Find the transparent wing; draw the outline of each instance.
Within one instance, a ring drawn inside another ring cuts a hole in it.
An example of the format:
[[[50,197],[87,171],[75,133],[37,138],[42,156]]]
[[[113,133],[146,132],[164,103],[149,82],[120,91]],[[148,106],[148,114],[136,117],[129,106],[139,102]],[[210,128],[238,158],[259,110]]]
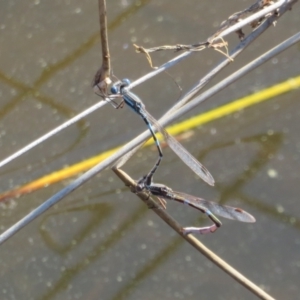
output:
[[[179,157],[182,161],[200,177],[206,182],[210,185],[214,186],[214,179],[208,170],[193,156],[173,137],[167,133],[167,131],[160,125],[158,121],[153,118],[147,111],[144,111],[147,117],[153,125],[164,137],[166,141],[170,147]]]
[[[175,191],[174,190],[171,194],[172,197],[168,197],[168,199],[172,199],[180,202],[185,203],[193,207],[202,211],[208,210],[217,215],[225,218],[239,221],[244,222],[252,223],[256,221],[254,217],[250,214],[242,209],[224,205],[220,205],[215,202],[209,201],[187,194]]]

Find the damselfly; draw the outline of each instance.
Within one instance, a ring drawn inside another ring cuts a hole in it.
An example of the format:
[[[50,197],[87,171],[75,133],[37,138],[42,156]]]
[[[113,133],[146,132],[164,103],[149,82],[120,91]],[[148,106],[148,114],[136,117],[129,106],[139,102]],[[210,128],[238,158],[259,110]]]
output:
[[[242,209],[224,205],[220,205],[214,202],[205,200],[191,195],[175,191],[165,185],[151,182],[149,183],[152,177],[147,175],[138,181],[137,190],[142,190],[146,189],[153,195],[157,197],[162,204],[164,199],[169,200],[173,200],[190,206],[201,211],[201,212],[205,214],[212,220],[214,224],[210,226],[204,227],[187,227],[183,228],[183,234],[196,233],[205,234],[209,233],[214,232],[222,225],[221,221],[213,214],[215,214],[224,218],[235,220],[243,222],[251,223],[255,222],[255,218],[251,215]]]
[[[128,90],[127,88],[130,84],[130,81],[127,79],[123,79],[121,83],[113,85],[111,89],[112,94],[120,94],[122,97],[124,102],[136,113],[142,118],[148,127],[151,133],[154,140],[159,153],[159,157],[153,168],[151,170],[149,174],[151,179],[160,164],[163,154],[157,137],[155,133],[155,130],[160,132],[170,147],[181,159],[184,163],[188,166],[199,176],[206,182],[211,185],[214,185],[214,180],[212,176],[206,168],[194,157],[173,137],[167,133],[167,131],[161,126],[157,120],[156,120],[146,111],[145,106],[139,97]]]

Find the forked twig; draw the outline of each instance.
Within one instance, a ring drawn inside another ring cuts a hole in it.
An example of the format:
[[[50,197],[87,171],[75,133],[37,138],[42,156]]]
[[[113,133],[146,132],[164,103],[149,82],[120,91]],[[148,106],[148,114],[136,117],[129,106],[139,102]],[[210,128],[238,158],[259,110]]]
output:
[[[242,29],[245,25],[250,24],[254,28],[261,24],[263,20],[271,17],[273,12],[283,5],[288,0],[280,0],[275,3],[269,0],[258,0],[257,2],[244,10],[233,14],[225,21],[223,21],[219,29],[211,36],[205,41],[194,44],[188,45],[179,44],[173,45],[166,45],[154,47],[148,49],[138,45],[133,44],[137,53],[144,53],[152,67],[152,60],[149,53],[159,51],[168,50],[172,50],[176,52],[181,51],[189,51],[191,52],[200,51],[207,48],[211,48],[216,49],[227,46],[227,42],[217,43],[215,42],[220,39],[233,32],[236,32],[239,36],[242,41],[245,35],[242,31]],[[252,12],[252,15],[242,20],[242,17]]]
[[[255,17],[255,19],[249,22],[250,26],[253,28],[255,28],[262,23],[262,21],[271,16],[271,12],[269,11],[267,12],[263,15],[258,16],[254,15],[256,13],[274,4],[274,2],[270,0],[258,0],[258,1],[249,7],[241,11],[237,12],[233,14],[226,20],[222,22],[219,28],[216,33],[209,38],[208,41],[214,40],[217,37],[223,32],[227,29],[236,24],[242,21],[242,19],[246,14],[250,14],[252,13]],[[242,31],[242,28],[237,28],[236,32],[241,40],[243,39],[245,35]],[[253,19],[253,15],[252,18]]]
[[[254,294],[261,299],[268,300],[274,300],[274,298],[272,297],[248,279],[206,247],[196,238],[192,234],[184,235],[182,232],[182,226],[174,219],[163,209],[156,203],[148,193],[144,192],[136,192],[137,183],[126,173],[122,169],[112,168],[115,173],[124,183],[127,186],[149,207],[166,223],[174,230],[184,239],[194,247],[197,251],[201,253],[213,263]]]
[[[196,84],[190,91],[168,111],[164,115],[159,122],[163,121],[171,115],[178,117],[181,113],[177,114],[178,110],[187,112],[191,110],[202,102],[206,100],[239,78],[269,59],[275,55],[275,53],[283,51],[283,48],[289,47],[299,39],[299,34],[297,34],[292,37],[261,56],[239,70],[238,71],[222,81],[199,96],[192,101],[194,103],[185,104],[196,94],[232,60],[226,59],[219,64]],[[270,18],[261,26],[238,45],[230,54],[230,58],[234,58],[270,26],[279,16],[275,15]],[[143,144],[140,144],[128,154],[119,160],[118,167],[123,166],[127,159],[133,155],[139,148]],[[146,80],[158,71],[158,69],[131,83],[130,88]],[[291,8],[289,7],[297,1],[295,0],[291,0],[280,8],[280,16],[285,12]],[[192,53],[190,52],[186,52],[180,55],[180,60],[186,57],[184,55]],[[175,59],[165,64],[175,64]],[[160,69],[162,72],[164,69],[164,65]],[[179,109],[183,106],[183,110]]]
[[[236,24],[232,26],[220,33],[219,38],[223,37],[235,31],[244,26],[250,22],[254,21],[256,18],[276,9],[279,8],[279,14],[273,15],[269,18],[260,26],[254,31],[245,39],[236,46],[234,50],[232,50],[229,56],[232,58],[236,57],[240,52],[244,50],[247,46],[257,38],[279,18],[295,4],[299,0],[280,0],[272,5],[264,9]],[[183,53],[182,53],[168,62],[164,64],[160,67],[152,71],[136,80],[127,88],[130,89],[146,81],[164,71],[172,67],[194,53],[188,51]],[[222,69],[232,61],[227,59],[218,64],[205,78],[201,79],[201,88],[207,83]],[[199,91],[199,86],[193,88],[190,94],[194,95],[195,90]]]

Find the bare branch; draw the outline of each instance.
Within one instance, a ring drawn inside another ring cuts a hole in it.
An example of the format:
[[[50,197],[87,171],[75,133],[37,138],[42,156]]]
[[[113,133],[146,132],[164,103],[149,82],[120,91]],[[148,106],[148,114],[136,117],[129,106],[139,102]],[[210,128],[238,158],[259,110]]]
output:
[[[102,50],[102,64],[98,71],[97,72],[94,78],[93,86],[97,86],[99,89],[104,95],[107,94],[107,86],[111,83],[110,76],[110,56],[108,43],[107,28],[106,5],[106,0],[98,0],[99,8],[100,33],[101,42]]]
[[[115,173],[124,183],[127,186],[156,214],[166,223],[174,230],[184,239],[194,247],[197,251],[201,253],[213,263],[239,283],[249,290],[254,294],[261,299],[268,300],[274,300],[274,298],[272,297],[252,282],[223,260],[213,252],[202,244],[197,238],[190,234],[184,235],[182,231],[182,226],[174,219],[163,209],[150,197],[148,193],[144,192],[136,192],[136,182],[126,173],[122,170],[115,168],[113,170]]]
[[[165,45],[151,48],[147,49],[143,47],[134,44],[137,53],[142,53],[146,54],[147,59],[152,67],[152,61],[149,53],[159,51],[168,50],[172,50],[177,52],[182,50],[187,51],[200,51],[206,48],[211,48],[215,49],[228,45],[224,42],[220,43],[216,43],[216,41],[235,31],[239,36],[242,41],[245,36],[241,29],[246,25],[250,24],[252,28],[256,28],[258,26],[266,19],[272,16],[272,12],[276,11],[280,7],[286,2],[289,2],[286,0],[280,0],[275,3],[269,0],[259,0],[248,8],[247,8],[242,11],[235,13],[229,17],[226,21],[223,21],[219,29],[210,37],[204,42],[200,42],[195,44],[189,45],[178,44],[174,45]],[[250,13],[254,14],[243,20],[240,18]]]

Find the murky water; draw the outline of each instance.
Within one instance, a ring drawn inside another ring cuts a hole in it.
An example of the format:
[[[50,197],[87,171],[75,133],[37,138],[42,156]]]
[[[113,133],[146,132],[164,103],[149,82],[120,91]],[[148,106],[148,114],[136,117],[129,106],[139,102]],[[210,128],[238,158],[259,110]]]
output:
[[[0,299],[254,299],[250,293],[209,262],[173,232],[127,189],[108,169],[76,191],[29,225],[0,247]],[[174,189],[243,208],[256,217],[256,224],[244,224],[222,219],[224,226],[214,234],[200,237],[206,245],[277,299],[295,299],[299,297],[300,261],[299,257],[300,239],[299,171],[300,167],[299,119],[300,115],[299,90],[289,93],[214,121],[194,130],[192,137],[181,143],[208,167],[217,182],[216,187],[209,187],[190,172],[170,149],[164,148],[165,158],[154,180],[167,184]],[[1,1],[0,6],[0,135],[1,159],[2,159],[100,99],[91,90],[92,79],[101,62],[98,23],[98,9],[96,1]],[[250,5],[249,1],[231,5],[227,2],[195,1],[108,1],[109,35],[113,69],[115,76],[135,79],[150,71],[146,58],[133,52],[133,43],[150,47],[164,44],[191,43],[203,40],[214,32],[219,23],[232,13]],[[1,192],[20,185],[124,143],[145,129],[143,122],[128,109],[117,110],[107,106],[1,169]],[[192,113],[197,114],[300,74],[299,46],[295,46],[215,96]],[[218,80],[296,32],[299,24],[299,8],[296,4],[292,10],[230,65],[214,82]],[[173,80],[164,73],[134,89],[144,100],[149,111],[157,118],[175,102],[180,93]],[[222,59],[221,54],[211,50],[195,54],[171,70],[171,74],[185,91]],[[69,182],[64,181],[11,201],[0,209],[2,232]],[[126,166],[125,170],[134,178],[138,178],[150,169],[157,156],[155,148],[142,149]],[[168,212],[184,225],[209,224],[208,220],[197,211],[175,203],[168,203]],[[153,55],[154,64],[159,65],[175,55],[161,52]],[[237,37],[233,36],[228,39],[232,48],[237,42]]]

